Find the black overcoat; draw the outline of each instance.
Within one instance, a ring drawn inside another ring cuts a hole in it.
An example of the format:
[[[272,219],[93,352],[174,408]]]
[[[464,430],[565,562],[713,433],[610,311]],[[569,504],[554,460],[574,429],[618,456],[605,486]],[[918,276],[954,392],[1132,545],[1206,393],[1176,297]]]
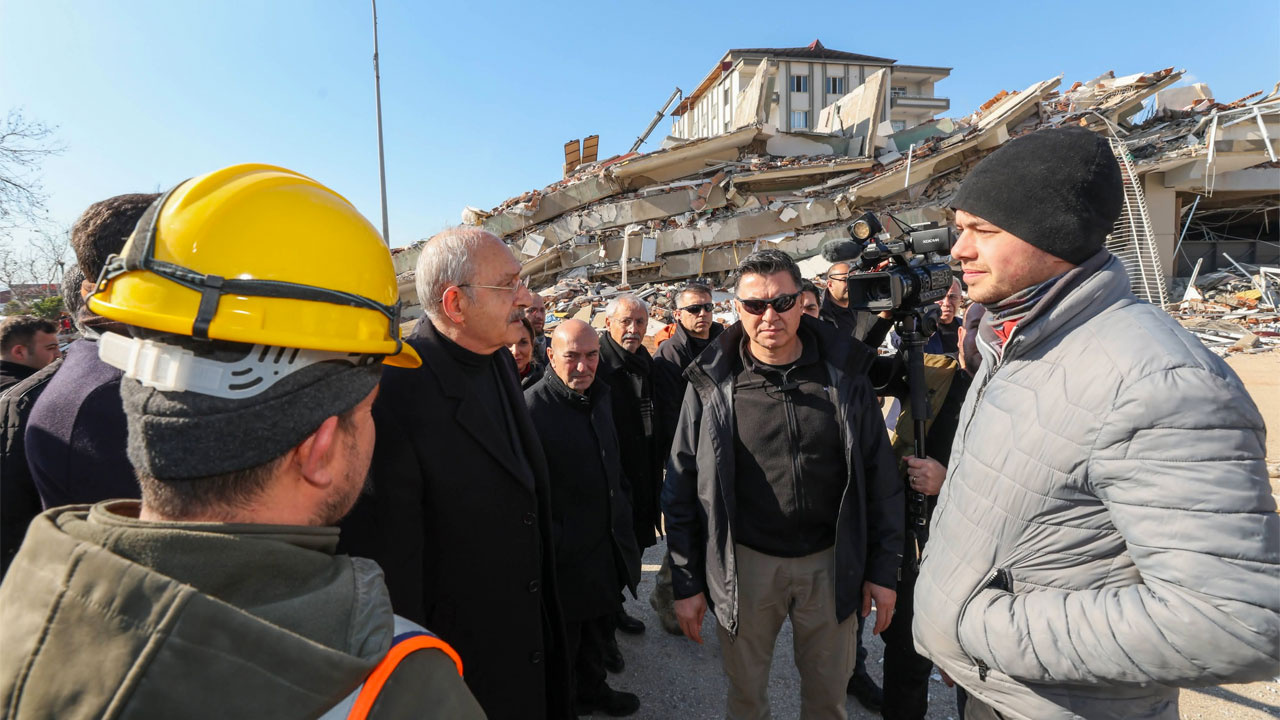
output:
[[[631,499],[636,540],[641,549],[655,545],[657,532],[661,530],[661,513],[659,500],[666,457],[665,434],[662,428],[663,413],[657,391],[653,384],[653,361],[647,349],[641,346],[629,364],[626,352],[606,332],[601,338],[600,359],[597,378],[609,386],[611,392],[614,423],[618,436],[623,467],[631,487]],[[636,390],[636,383],[641,380],[648,383],[652,405],[651,432],[646,435],[641,399]]]
[[[420,369],[386,368],[373,412],[377,433],[370,490],[343,524],[344,551],[375,559],[384,569],[395,612],[426,627],[451,644],[463,660],[465,680],[490,719],[572,717],[569,669],[552,552],[548,475],[542,449],[523,401],[512,356],[505,348],[496,352],[511,416],[526,460],[522,463],[511,448],[507,426],[494,427],[493,411],[467,395],[469,380],[431,323],[424,317],[408,340],[422,358]]]
[[[578,622],[609,614],[619,608],[618,589],[626,585],[633,594],[640,579],[640,551],[635,540],[628,486],[624,475],[611,411],[610,388],[596,379],[586,397],[572,393],[551,371],[524,394],[540,438],[549,469],[554,545],[561,603],[567,623]]]

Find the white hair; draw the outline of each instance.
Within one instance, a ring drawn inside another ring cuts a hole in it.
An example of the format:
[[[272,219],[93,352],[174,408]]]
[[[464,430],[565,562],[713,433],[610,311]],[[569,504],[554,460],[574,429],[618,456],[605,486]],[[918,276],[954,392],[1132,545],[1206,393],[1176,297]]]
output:
[[[470,226],[460,226],[447,229],[430,238],[423,246],[417,262],[415,277],[415,283],[419,301],[427,315],[434,319],[440,319],[443,292],[451,286],[459,286],[475,281],[475,256],[483,243],[491,239],[501,241],[495,234],[481,228]]]
[[[643,309],[647,316],[650,311],[648,303],[633,294],[627,293],[615,297],[608,302],[605,309],[605,316],[608,318],[613,318],[618,309],[624,305],[630,305],[637,306]]]

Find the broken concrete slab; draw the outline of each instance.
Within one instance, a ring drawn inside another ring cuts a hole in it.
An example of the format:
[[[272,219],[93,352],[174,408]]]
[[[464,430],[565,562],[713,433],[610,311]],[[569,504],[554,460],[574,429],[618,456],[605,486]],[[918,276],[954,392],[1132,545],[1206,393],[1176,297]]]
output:
[[[768,122],[768,99],[772,97],[775,83],[776,65],[775,61],[765,61],[759,63],[751,80],[739,94],[734,109],[732,124],[733,131],[751,125],[761,125]]]
[[[611,168],[613,177],[624,187],[635,188],[647,185],[672,181],[705,169],[709,160],[719,161],[738,160],[739,149],[753,142],[759,133],[759,128],[753,125],[725,134],[694,141],[666,150],[661,150],[617,163]]]
[[[618,194],[622,191],[620,184],[607,174],[589,176],[542,196],[535,211],[519,210],[509,210],[485,219],[481,226],[499,237],[506,237],[520,230],[556,217],[567,212]]]
[[[876,148],[883,145],[877,132],[883,113],[888,75],[888,69],[884,68],[874,73],[861,84],[821,111],[815,129],[820,132],[836,133],[849,137],[858,136],[864,138],[864,146],[858,151],[850,150],[866,156],[874,156]]]

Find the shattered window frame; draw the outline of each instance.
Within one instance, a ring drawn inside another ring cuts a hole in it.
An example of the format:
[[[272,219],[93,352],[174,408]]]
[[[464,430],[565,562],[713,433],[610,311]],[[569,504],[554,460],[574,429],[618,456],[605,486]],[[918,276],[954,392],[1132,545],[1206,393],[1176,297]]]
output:
[[[809,74],[791,74],[791,92],[808,92],[809,86]]]

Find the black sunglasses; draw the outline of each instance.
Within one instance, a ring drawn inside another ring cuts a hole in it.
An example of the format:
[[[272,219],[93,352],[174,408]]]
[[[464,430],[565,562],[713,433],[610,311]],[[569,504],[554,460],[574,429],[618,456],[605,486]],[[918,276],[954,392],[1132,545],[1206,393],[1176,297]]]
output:
[[[699,314],[703,312],[707,312],[710,313],[714,311],[714,303],[708,301],[707,303],[693,304],[677,308],[678,310],[691,313],[692,314]]]
[[[770,306],[778,313],[783,313],[791,309],[797,301],[800,291],[767,299],[751,299],[737,298],[743,309],[753,315],[763,315]]]

